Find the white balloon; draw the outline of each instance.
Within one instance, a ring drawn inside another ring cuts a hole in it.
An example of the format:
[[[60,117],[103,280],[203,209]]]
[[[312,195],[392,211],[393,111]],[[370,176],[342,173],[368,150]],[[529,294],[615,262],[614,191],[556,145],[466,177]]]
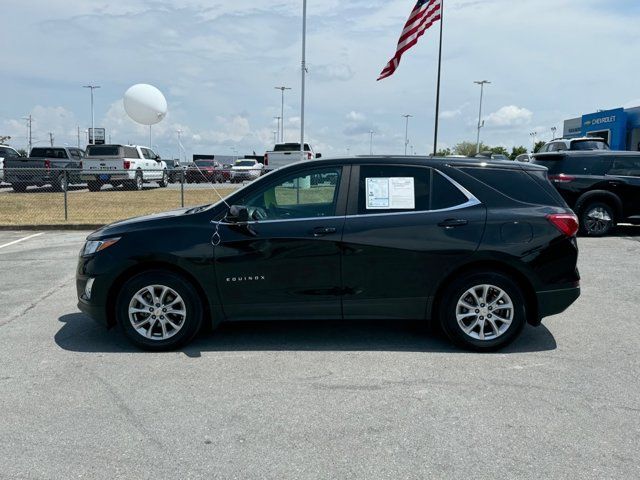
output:
[[[136,84],[131,87],[125,92],[124,99],[124,108],[129,117],[136,122],[145,125],[152,125],[160,122],[167,115],[167,102],[162,92],[152,85],[144,84]]]

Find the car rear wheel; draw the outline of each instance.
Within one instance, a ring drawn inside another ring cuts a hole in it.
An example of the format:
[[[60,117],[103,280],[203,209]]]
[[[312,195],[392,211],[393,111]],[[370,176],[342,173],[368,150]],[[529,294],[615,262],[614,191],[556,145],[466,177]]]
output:
[[[96,192],[100,190],[102,185],[100,182],[96,181],[88,181],[87,184],[89,191],[94,192]]]
[[[54,191],[61,192],[67,191],[68,187],[68,182],[66,176],[67,175],[61,174],[53,181],[52,186]]]
[[[27,188],[26,184],[14,183],[10,185],[15,192],[25,192]]]
[[[445,293],[440,312],[440,320],[444,331],[454,343],[467,349],[477,351],[494,351],[504,347],[513,341],[520,333],[526,322],[526,303],[520,287],[512,280],[503,274],[486,272],[488,273],[468,273],[452,283]]]
[[[188,343],[199,331],[202,323],[203,311],[200,299],[194,287],[181,276],[166,271],[149,271],[135,276],[124,284],[118,296],[116,308],[117,319],[129,340],[137,346],[145,350],[162,351],[176,349]]]
[[[580,225],[582,233],[585,235],[595,237],[600,237],[608,234],[615,226],[615,214],[613,208],[608,204],[601,202],[593,202],[586,205],[582,210]]]

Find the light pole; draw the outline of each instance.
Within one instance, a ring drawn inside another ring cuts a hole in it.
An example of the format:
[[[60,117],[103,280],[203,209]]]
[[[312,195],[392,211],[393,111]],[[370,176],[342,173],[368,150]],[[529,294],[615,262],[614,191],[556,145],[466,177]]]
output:
[[[281,117],[283,120],[284,116],[284,96],[285,90],[290,90],[292,89],[290,87],[282,86],[279,87],[273,87],[276,89],[281,91]],[[283,128],[280,135],[280,139],[281,143],[284,143],[284,131],[283,133],[284,128]]]
[[[406,157],[407,153],[407,149],[409,141],[408,140],[408,130],[409,118],[412,118],[413,116],[409,114],[403,114],[405,115],[401,115],[406,119],[405,131],[404,150],[404,154]]]
[[[278,143],[278,140],[280,140],[281,136],[281,129],[280,125],[281,123],[282,117],[278,116],[272,117],[277,120],[277,131],[278,139],[275,143]],[[282,127],[284,127],[283,124]],[[281,143],[283,143],[282,141]],[[283,135],[282,136],[283,138]]]
[[[100,86],[96,85],[86,85],[82,87],[85,88],[89,88],[91,93],[91,119],[92,117],[91,124],[91,144],[95,145],[95,128],[94,105],[94,90],[97,89],[101,88]]]
[[[301,118],[300,139],[300,150],[301,160],[305,159],[304,141],[305,103],[305,88],[306,66],[306,34],[307,0],[303,0],[302,38],[301,73],[301,113],[300,120]]]
[[[28,137],[28,153],[29,155],[33,144],[32,139],[32,121],[33,123],[32,115],[27,116],[29,117],[23,117],[25,118],[23,119],[27,121]]]
[[[532,153],[535,153],[535,148],[537,132],[532,132],[531,131],[530,136],[532,139]]]
[[[491,82],[486,80],[480,81],[474,81],[474,83],[480,85],[481,88],[480,99],[479,113],[477,129],[477,142],[476,153],[480,153],[480,133],[481,129],[484,125],[484,122],[482,120],[482,112],[483,92],[485,84],[491,84]]]
[[[551,127],[552,136],[552,140],[555,140],[556,136],[557,127],[553,126],[554,127]]]
[[[375,132],[372,130],[369,131],[370,137],[370,155],[373,155],[373,151],[372,147],[373,143],[373,136]]]

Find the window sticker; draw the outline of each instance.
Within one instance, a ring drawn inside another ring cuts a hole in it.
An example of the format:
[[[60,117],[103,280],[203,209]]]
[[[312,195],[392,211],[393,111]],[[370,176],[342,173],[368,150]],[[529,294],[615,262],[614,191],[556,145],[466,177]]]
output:
[[[366,209],[415,209],[415,198],[414,177],[383,177],[381,178],[366,178]]]

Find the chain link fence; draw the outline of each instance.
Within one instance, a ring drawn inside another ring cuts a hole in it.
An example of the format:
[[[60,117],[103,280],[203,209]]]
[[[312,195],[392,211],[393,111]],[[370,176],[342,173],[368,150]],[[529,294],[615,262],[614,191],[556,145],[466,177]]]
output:
[[[227,196],[241,186],[256,179],[262,174],[262,170],[245,170],[238,172],[228,169],[209,171],[198,169],[184,169],[147,171],[137,170],[94,170],[39,168],[0,168],[0,226],[77,225],[101,225],[132,217],[175,209],[213,203]]]

